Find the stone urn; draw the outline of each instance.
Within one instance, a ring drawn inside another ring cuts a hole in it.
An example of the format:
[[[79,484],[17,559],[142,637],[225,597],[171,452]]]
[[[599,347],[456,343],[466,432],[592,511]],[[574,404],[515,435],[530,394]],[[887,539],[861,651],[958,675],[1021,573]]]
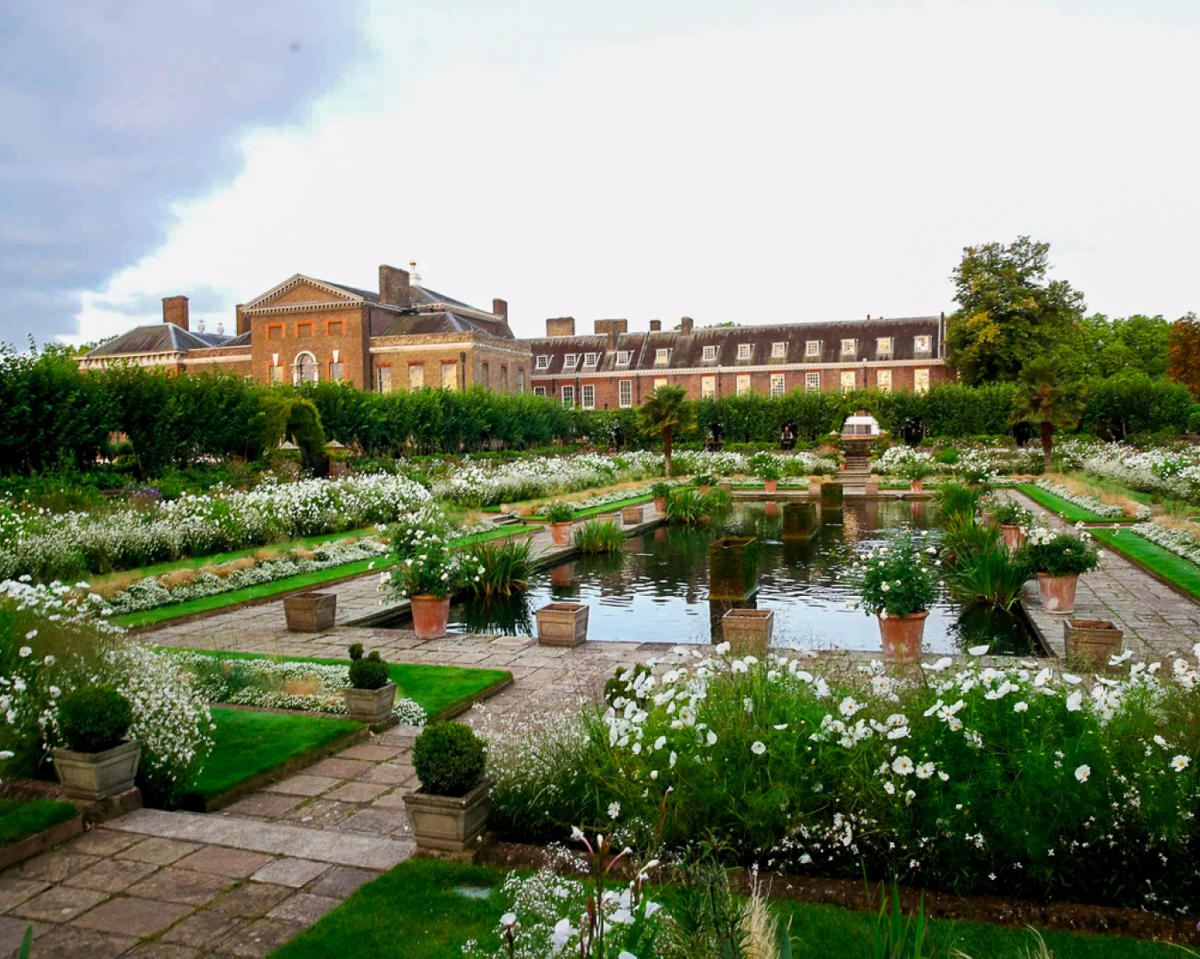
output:
[[[879,623],[884,660],[900,662],[918,662],[921,656],[924,630],[929,611],[925,611],[900,616],[879,616]]]
[[[283,598],[285,618],[288,631],[303,632],[324,632],[335,626],[337,593],[306,592]]]
[[[1007,525],[1001,525],[1001,533],[1005,544],[1009,550],[1014,552],[1023,545],[1026,538],[1019,525]]]
[[[426,793],[421,789],[403,794],[406,813],[418,848],[461,853],[467,851],[468,846],[484,832],[490,810],[492,780],[485,778],[472,790],[461,798],[440,796]]]
[[[1087,620],[1068,618],[1064,621],[1064,641],[1068,662],[1071,666],[1092,669],[1102,669],[1107,666],[1110,658],[1123,650],[1123,630],[1117,629],[1111,620]]]
[[[765,653],[770,643],[773,633],[774,612],[770,610],[744,609],[733,608],[724,614],[721,621],[724,641],[729,642],[733,655],[741,656],[747,653]]]
[[[93,801],[107,799],[133,788],[140,759],[141,743],[136,740],[127,740],[112,748],[95,753],[79,752],[63,748],[51,749],[54,770],[68,798]]]
[[[417,595],[410,598],[413,628],[417,638],[423,640],[431,640],[441,638],[446,634],[449,615],[450,596],[438,597],[430,595]]]
[[[1036,575],[1039,593],[1043,607],[1047,612],[1055,614],[1065,614],[1073,611],[1079,574],[1071,574],[1054,576],[1039,571]]]
[[[572,525],[571,521],[563,523],[554,523],[550,524],[550,528],[553,544],[560,547],[567,547],[571,545]]]
[[[562,647],[574,647],[586,642],[589,608],[586,604],[568,603],[551,603],[535,611],[539,645]]]
[[[379,725],[387,722],[393,713],[398,688],[396,683],[390,682],[377,689],[362,689],[354,687],[343,687],[343,696],[349,718],[371,725]]]

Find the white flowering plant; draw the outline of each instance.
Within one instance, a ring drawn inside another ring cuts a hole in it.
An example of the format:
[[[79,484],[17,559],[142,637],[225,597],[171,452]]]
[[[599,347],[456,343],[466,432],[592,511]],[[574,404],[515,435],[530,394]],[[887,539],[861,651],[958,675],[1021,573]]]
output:
[[[441,598],[452,595],[464,587],[468,578],[459,556],[453,553],[444,542],[431,537],[426,542],[421,552],[404,558],[390,571],[382,575],[381,587],[389,590],[392,596],[398,599],[426,596]]]
[[[861,597],[857,605],[869,613],[885,617],[900,617],[929,610],[936,602],[940,592],[937,549],[926,535],[906,529],[888,538],[887,543],[869,550],[855,565],[852,580]]]
[[[1028,529],[1026,542],[1017,552],[1015,561],[1022,565],[1031,573],[1041,573],[1053,576],[1077,575],[1093,571],[1100,567],[1101,557],[1090,536],[1084,529],[1078,536],[1041,526],[1034,526]]]

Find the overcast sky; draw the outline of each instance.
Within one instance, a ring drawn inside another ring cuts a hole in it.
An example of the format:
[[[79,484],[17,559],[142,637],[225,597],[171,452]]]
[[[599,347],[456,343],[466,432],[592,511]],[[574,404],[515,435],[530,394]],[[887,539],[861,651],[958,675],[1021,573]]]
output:
[[[0,340],[90,340],[159,319],[162,295],[190,295],[193,322],[233,324],[233,308],[298,272],[375,290],[378,264],[417,261],[425,286],[481,306],[504,296],[517,335],[537,335],[547,316],[628,317],[636,330],[651,319],[754,323],[928,314],[953,308],[949,276],[964,246],[1028,234],[1051,243],[1055,274],[1085,292],[1089,309],[1115,315],[1200,311],[1200,124],[1200,5],[1188,0],[1017,2],[686,2],[332,3],[310,0],[65,4],[12,0],[0,5],[0,287]]]

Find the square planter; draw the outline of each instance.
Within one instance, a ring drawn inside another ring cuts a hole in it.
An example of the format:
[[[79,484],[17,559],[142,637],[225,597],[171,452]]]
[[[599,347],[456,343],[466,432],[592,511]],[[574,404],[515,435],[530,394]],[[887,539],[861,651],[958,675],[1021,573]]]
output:
[[[757,543],[755,537],[724,537],[713,542],[709,549],[709,599],[740,600],[749,596],[756,586],[757,574]]]
[[[722,626],[724,641],[730,643],[732,653],[739,656],[751,652],[765,652],[772,638],[774,615],[771,610],[743,609],[734,608],[726,612],[722,618]]]
[[[361,689],[353,687],[344,687],[343,694],[349,718],[372,725],[379,725],[388,721],[394,710],[397,688],[397,683],[389,683],[377,689]]]
[[[491,779],[483,779],[479,785],[464,797],[456,798],[428,794],[421,790],[406,793],[403,797],[406,813],[418,848],[461,853],[485,830],[491,804],[490,791],[492,784]]]
[[[1064,622],[1064,640],[1068,662],[1073,666],[1084,666],[1095,669],[1101,669],[1107,666],[1110,657],[1121,652],[1123,645],[1123,631],[1116,628],[1111,621],[1097,620],[1085,620],[1068,617]]]
[[[537,610],[536,615],[539,645],[563,647],[573,647],[586,642],[589,606],[583,604],[565,603],[552,603]]]
[[[335,624],[337,595],[332,593],[306,592],[298,595],[286,597],[283,602],[288,632],[323,632],[333,628]]]
[[[623,526],[632,526],[641,525],[644,521],[644,514],[643,507],[638,505],[622,507],[621,514],[621,519]]]
[[[109,798],[133,788],[140,758],[141,742],[130,740],[98,753],[86,753],[63,749],[51,749],[55,773],[69,798],[95,801]]]

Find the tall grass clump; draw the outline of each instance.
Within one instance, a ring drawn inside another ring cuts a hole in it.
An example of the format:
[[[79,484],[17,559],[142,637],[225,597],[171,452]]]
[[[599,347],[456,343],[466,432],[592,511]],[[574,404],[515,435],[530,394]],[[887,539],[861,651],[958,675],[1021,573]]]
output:
[[[466,548],[460,553],[462,565],[469,573],[467,580],[474,594],[484,596],[509,595],[526,589],[533,572],[532,543],[530,539],[508,539],[475,544]]]
[[[581,552],[588,555],[616,553],[620,551],[626,537],[621,528],[612,520],[591,519],[579,526],[574,532],[574,543]]]
[[[937,501],[943,517],[949,517],[954,515],[973,516],[978,511],[981,499],[984,491],[980,487],[946,483],[937,490]]]
[[[713,487],[702,491],[698,488],[690,487],[680,487],[672,490],[668,498],[666,514],[669,520],[687,525],[697,525],[705,522],[715,513],[727,507],[732,499],[728,492],[718,487]]]
[[[1003,543],[993,538],[979,549],[962,553],[948,571],[947,580],[953,593],[970,603],[1010,610],[1021,596],[1028,574],[1024,564],[1016,561]]]

